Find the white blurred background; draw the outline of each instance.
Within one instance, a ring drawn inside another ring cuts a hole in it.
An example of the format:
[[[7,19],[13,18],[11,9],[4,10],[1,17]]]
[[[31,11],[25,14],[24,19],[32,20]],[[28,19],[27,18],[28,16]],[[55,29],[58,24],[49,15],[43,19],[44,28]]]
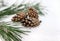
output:
[[[46,8],[47,10],[48,15],[47,13],[46,15],[41,17],[42,22],[40,26],[36,27],[37,28],[30,29],[31,31],[32,32],[27,35],[23,36],[23,37],[22,41],[60,41],[60,0],[23,0],[29,3],[30,2],[41,2],[41,5],[44,6],[45,10]],[[16,0],[4,0],[6,5],[8,5],[8,6],[14,3]],[[17,4],[21,3],[22,0],[17,0]],[[0,9],[2,9],[1,7]],[[1,41],[1,38],[0,40]]]

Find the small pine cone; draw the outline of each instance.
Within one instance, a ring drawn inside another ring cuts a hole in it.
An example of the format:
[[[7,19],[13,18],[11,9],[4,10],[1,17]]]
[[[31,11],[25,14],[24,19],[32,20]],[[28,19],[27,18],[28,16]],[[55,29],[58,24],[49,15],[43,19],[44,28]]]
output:
[[[39,25],[40,23],[40,21],[38,19],[34,18],[28,18],[30,19],[26,18],[24,20],[23,18],[21,22],[23,26],[28,27],[34,27]]]
[[[29,17],[35,18],[38,19],[38,14],[37,10],[33,9],[35,8],[30,7],[29,9],[28,7],[28,13]]]
[[[22,20],[22,19],[26,17],[25,13],[23,12],[21,12],[17,14],[12,18],[12,21],[14,21],[18,22]]]

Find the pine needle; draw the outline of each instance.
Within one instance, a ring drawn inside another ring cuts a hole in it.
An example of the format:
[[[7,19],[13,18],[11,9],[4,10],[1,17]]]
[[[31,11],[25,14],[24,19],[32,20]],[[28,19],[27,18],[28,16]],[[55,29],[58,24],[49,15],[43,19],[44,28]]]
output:
[[[0,11],[0,18],[3,17],[4,15],[11,15],[11,14],[16,14],[17,12],[19,12],[19,11],[24,11],[25,10],[26,11],[26,10],[29,6],[28,4],[21,4],[17,6],[14,6],[14,4],[11,6],[1,11]],[[39,3],[36,3],[35,5],[32,5],[32,7],[34,7],[37,10],[40,15],[44,15],[44,13],[42,11],[40,7],[40,4]],[[20,8],[21,7],[24,6],[24,8]],[[20,9],[19,9],[20,8]]]
[[[5,24],[0,24],[0,34],[5,41],[13,41],[11,40],[16,41],[22,41],[21,38],[22,38],[21,34],[27,34],[24,32],[31,32],[29,31],[25,31],[20,29],[16,27],[9,26]]]

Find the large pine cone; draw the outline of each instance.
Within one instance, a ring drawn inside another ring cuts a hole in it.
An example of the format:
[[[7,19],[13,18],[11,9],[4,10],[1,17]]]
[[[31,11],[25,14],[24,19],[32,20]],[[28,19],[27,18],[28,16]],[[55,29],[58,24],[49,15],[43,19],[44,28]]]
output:
[[[17,21],[15,22],[19,21],[18,22],[22,20],[22,19],[26,17],[26,16],[24,12],[21,12],[17,14],[12,18],[12,21]]]
[[[28,9],[28,13],[29,17],[30,17],[38,19],[38,14],[37,10],[32,7],[29,7]]]
[[[35,18],[31,18],[27,19],[29,18],[24,18],[24,20],[23,18],[21,22],[23,26],[28,27],[35,27],[37,26],[42,22]]]

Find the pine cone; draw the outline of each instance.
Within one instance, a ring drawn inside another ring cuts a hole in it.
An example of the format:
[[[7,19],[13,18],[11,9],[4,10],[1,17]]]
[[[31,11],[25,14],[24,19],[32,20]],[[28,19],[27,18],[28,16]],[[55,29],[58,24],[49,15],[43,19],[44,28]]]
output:
[[[23,18],[21,22],[23,26],[28,27],[33,27],[37,26],[42,22],[35,18],[31,18],[27,19],[29,18],[24,18],[24,20]]]
[[[15,22],[19,21],[18,22],[22,20],[22,19],[26,17],[26,16],[24,12],[21,12],[17,14],[12,18],[12,21],[17,21]]]
[[[37,10],[33,9],[35,8],[30,7],[29,9],[28,7],[28,13],[29,17],[35,18],[38,19],[38,14]]]
[[[28,11],[25,15],[25,12],[21,12],[15,15],[12,19],[12,21],[19,22],[21,22],[23,26],[28,27],[34,27],[38,26],[41,22],[40,20],[39,22],[37,10],[35,10],[35,9],[30,7],[29,9],[28,7]]]

